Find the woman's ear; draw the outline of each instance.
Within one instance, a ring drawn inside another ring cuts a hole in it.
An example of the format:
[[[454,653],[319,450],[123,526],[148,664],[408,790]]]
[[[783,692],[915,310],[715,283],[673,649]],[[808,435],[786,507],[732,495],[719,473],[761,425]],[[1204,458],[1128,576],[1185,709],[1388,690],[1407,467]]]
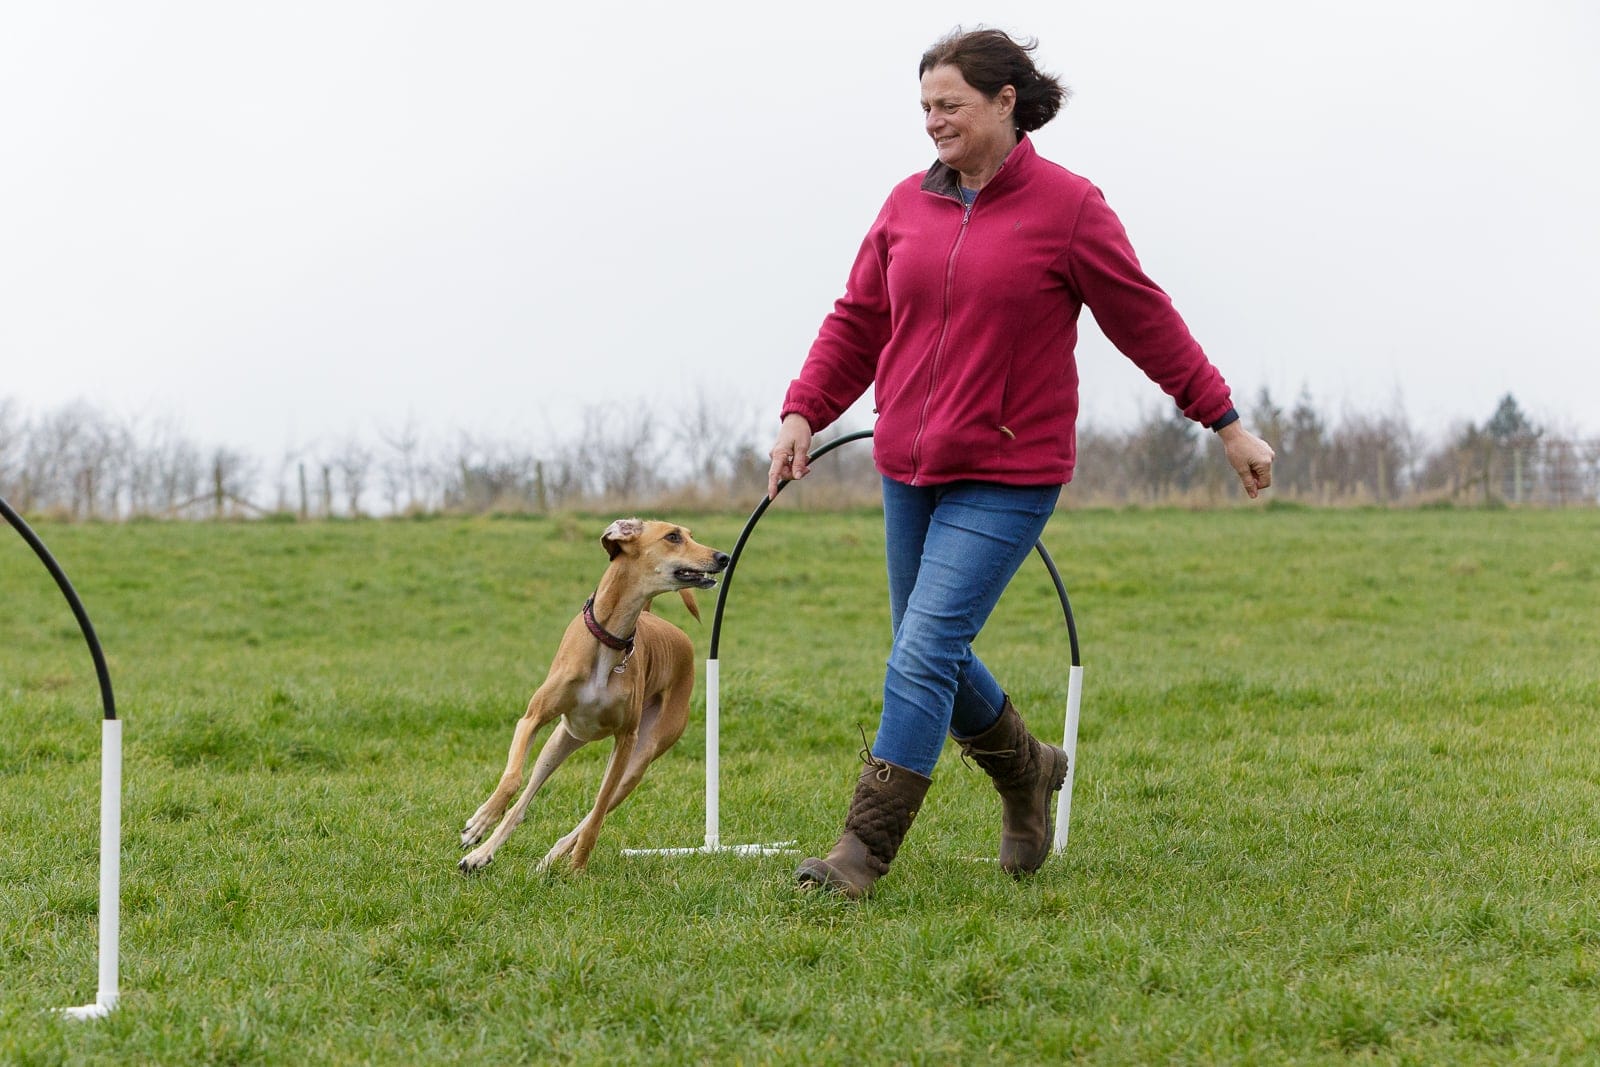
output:
[[[1015,114],[1017,94],[1014,86],[1008,84],[1002,87],[996,95],[995,101],[1003,110],[1003,115],[1010,116]]]

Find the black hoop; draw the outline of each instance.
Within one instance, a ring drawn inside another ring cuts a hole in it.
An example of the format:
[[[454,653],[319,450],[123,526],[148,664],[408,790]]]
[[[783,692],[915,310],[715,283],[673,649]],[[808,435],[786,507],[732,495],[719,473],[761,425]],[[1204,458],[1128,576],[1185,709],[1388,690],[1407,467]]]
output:
[[[723,616],[736,566],[744,548],[756,525],[776,497],[776,492],[773,497],[763,497],[751,514],[736,542],[721,580],[713,622],[708,659],[718,660]],[[1069,638],[1072,667],[1081,666],[1079,640],[1067,591],[1057,567],[1040,539],[1034,547],[1047,569],[1058,593]],[[829,442],[809,454],[809,461],[813,462],[842,445],[873,437],[873,430],[861,430],[844,435]],[[778,483],[777,492],[781,492],[792,480],[785,479]]]
[[[15,528],[44,564],[65,597],[77,621],[91,653],[101,693],[104,720],[113,720],[117,718],[115,703],[109,672],[103,652],[85,608],[64,572],[42,541],[4,499],[0,497],[0,514]]]

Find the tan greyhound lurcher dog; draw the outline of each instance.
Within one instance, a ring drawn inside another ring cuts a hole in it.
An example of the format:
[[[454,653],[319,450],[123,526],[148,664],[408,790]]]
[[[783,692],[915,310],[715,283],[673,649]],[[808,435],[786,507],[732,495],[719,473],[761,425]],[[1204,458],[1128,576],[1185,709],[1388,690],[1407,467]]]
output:
[[[594,594],[566,629],[548,673],[516,727],[505,769],[496,788],[466,823],[460,838],[463,848],[478,843],[492,825],[493,833],[457,864],[465,874],[483,869],[521,821],[534,794],[569,755],[587,743],[610,735],[616,740],[593,807],[572,831],[558,841],[538,864],[541,871],[569,853],[572,870],[585,868],[605,815],[618,806],[638,784],[648,766],[679,739],[687,723],[695,670],[691,641],[680,628],[648,612],[652,597],[677,590],[696,619],[700,617],[690,588],[711,589],[730,556],[692,541],[686,528],[667,522],[620,519],[608,526],[600,540],[611,560]],[[506,807],[521,784],[523,770],[535,733],[558,717],[559,721],[535,762],[528,785],[508,814]]]

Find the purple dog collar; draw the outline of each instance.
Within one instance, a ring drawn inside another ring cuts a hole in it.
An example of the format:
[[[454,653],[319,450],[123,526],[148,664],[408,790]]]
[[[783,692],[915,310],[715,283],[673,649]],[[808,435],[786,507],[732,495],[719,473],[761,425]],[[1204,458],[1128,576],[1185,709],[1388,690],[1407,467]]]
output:
[[[594,597],[590,596],[584,604],[582,614],[586,626],[595,639],[608,648],[630,654],[634,646],[634,641],[632,637],[624,639],[611,634],[600,625],[596,619],[593,611]]]

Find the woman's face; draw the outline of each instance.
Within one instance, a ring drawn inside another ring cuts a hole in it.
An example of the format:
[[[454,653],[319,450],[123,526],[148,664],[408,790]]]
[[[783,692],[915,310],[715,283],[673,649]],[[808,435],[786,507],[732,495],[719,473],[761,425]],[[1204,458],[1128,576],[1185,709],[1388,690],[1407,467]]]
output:
[[[934,142],[940,161],[964,175],[991,175],[1016,143],[1013,115],[1016,95],[1013,86],[1004,86],[992,100],[968,83],[958,68],[951,64],[930,68],[921,77],[921,102],[925,117],[925,129]]]

